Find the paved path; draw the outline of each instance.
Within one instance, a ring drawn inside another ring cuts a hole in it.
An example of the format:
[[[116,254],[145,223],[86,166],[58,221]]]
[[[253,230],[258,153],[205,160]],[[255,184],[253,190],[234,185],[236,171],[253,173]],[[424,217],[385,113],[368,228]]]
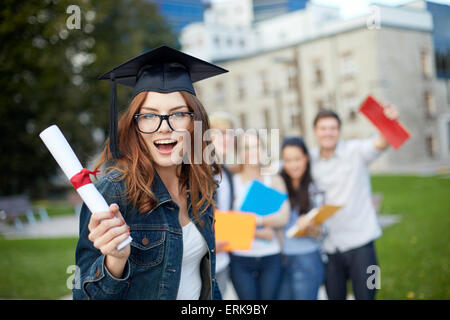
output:
[[[7,239],[41,238],[48,238],[71,237],[78,237],[79,219],[77,215],[68,215],[66,216],[56,216],[47,221],[38,221],[32,224],[28,223],[24,223],[23,230],[17,230],[15,227],[0,223],[0,233]]]
[[[0,234],[9,239],[34,238],[46,238],[69,237],[78,237],[79,221],[78,215],[68,215],[66,216],[59,216],[53,217],[48,221],[39,221],[33,224],[26,223],[21,231],[18,230],[12,226],[9,226],[3,223],[0,223]],[[383,214],[378,216],[378,220],[382,228],[385,228],[398,222],[402,219],[400,215],[389,215]]]

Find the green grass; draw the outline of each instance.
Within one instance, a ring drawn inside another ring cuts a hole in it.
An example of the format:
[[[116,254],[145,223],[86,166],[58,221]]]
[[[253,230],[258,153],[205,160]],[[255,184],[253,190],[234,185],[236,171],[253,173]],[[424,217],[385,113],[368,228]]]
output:
[[[450,271],[449,267],[450,251],[449,231],[450,223],[450,179],[437,177],[393,176],[373,176],[372,181],[373,192],[381,192],[384,196],[381,212],[391,214],[401,214],[400,222],[383,230],[383,235],[376,243],[377,251],[381,272],[381,288],[377,295],[377,299],[450,299]]]
[[[381,288],[377,295],[377,299],[450,299],[450,271],[449,267],[450,249],[449,233],[450,219],[450,179],[434,177],[392,176],[374,176],[372,180],[373,192],[384,194],[381,213],[402,215],[400,222],[383,230],[383,236],[375,242],[381,271]],[[5,240],[0,237],[0,298],[41,299],[57,299],[72,292],[65,285],[71,274],[66,273],[67,267],[74,264],[74,255],[77,238],[19,240]]]
[[[0,240],[0,298],[15,299],[58,299],[71,293],[66,284],[67,279],[74,273],[66,273],[68,266],[76,264],[74,256],[77,238],[60,238],[56,239]]]

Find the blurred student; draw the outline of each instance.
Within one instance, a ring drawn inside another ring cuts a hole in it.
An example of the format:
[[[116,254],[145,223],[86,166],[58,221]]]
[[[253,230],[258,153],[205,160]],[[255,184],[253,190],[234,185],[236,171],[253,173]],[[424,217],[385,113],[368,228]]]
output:
[[[215,148],[215,152],[218,158],[218,162],[221,167],[222,171],[221,177],[216,176],[219,186],[216,191],[215,198],[216,209],[224,211],[228,211],[233,209],[234,192],[232,176],[232,172],[227,168],[226,159],[229,150],[234,151],[235,144],[233,131],[234,125],[233,117],[225,112],[216,112],[209,117],[211,129],[213,133],[211,138]],[[229,272],[229,265],[230,261],[229,254],[222,249],[228,242],[216,240],[216,280],[222,294],[224,294],[227,288],[227,284],[230,279]]]
[[[250,250],[243,250],[233,251],[230,256],[231,260],[230,267],[232,283],[239,298],[243,300],[268,300],[277,298],[281,276],[281,246],[278,232],[289,220],[289,204],[287,199],[278,212],[262,217],[258,216],[255,237]],[[239,137],[239,149],[244,160],[241,171],[233,176],[235,192],[234,210],[239,210],[246,194],[246,190],[255,179],[268,186],[286,194],[284,183],[280,176],[261,175],[262,168],[260,164],[261,142],[257,134],[247,133]]]
[[[369,278],[372,274],[370,266],[377,266],[377,261],[374,242],[381,234],[381,229],[378,223],[375,210],[372,201],[369,168],[369,164],[379,157],[388,147],[387,141],[379,134],[374,138],[350,140],[346,141],[340,140],[341,126],[341,120],[335,112],[328,110],[320,110],[314,120],[314,132],[319,145],[311,153],[313,180],[326,194],[326,202],[330,204],[343,205],[345,206],[325,222],[327,233],[323,243],[323,248],[328,257],[325,282],[328,299],[346,299],[347,293],[347,279],[351,280],[354,295],[356,299],[375,299],[376,287],[367,284]],[[386,106],[384,110],[387,117],[391,119],[397,119],[398,113],[394,106]]]
[[[280,174],[284,181],[288,192],[291,210],[288,224],[284,227],[282,252],[283,256],[283,275],[279,298],[283,300],[316,300],[319,288],[324,278],[324,268],[321,256],[321,243],[318,238],[321,234],[321,227],[305,218],[305,214],[317,205],[315,201],[323,194],[314,186],[311,174],[310,161],[307,147],[303,139],[299,137],[291,137],[284,140],[282,146],[282,154],[283,166]],[[290,238],[286,236],[286,231],[296,224],[307,230],[307,236]]]

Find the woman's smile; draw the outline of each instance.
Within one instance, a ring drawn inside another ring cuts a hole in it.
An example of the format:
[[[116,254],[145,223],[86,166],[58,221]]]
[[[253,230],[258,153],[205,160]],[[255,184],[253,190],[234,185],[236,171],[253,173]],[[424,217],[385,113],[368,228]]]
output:
[[[161,139],[153,142],[153,143],[158,151],[161,155],[170,155],[175,148],[175,147],[178,143],[178,141],[173,139]]]

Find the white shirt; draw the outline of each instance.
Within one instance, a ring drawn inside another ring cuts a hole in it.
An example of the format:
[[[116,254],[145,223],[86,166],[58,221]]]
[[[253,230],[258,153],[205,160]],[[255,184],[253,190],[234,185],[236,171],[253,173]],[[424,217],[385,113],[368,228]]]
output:
[[[228,176],[224,173],[222,173],[222,177],[221,181],[220,178],[216,176],[216,180],[219,181],[219,186],[217,189],[217,199],[216,208],[219,210],[228,211],[226,210],[231,210],[230,206],[231,188],[230,190],[231,182],[230,180],[229,182]]]
[[[365,140],[358,140],[340,141],[337,146],[334,155],[328,159],[321,158],[318,148],[313,149],[311,153],[312,167],[312,174],[315,182],[319,188],[325,191],[325,203],[335,205],[345,205],[323,224],[327,229],[327,235],[324,240],[323,247],[327,253],[334,253],[337,249],[342,252],[359,247],[381,236],[381,229],[378,223],[372,200],[370,177],[368,165],[382,153],[375,148],[372,138]]]
[[[182,227],[183,237],[183,254],[182,261],[180,282],[177,296],[177,300],[199,300],[202,285],[200,273],[200,264],[201,260],[208,250],[207,245],[202,236],[193,222],[189,222],[188,224]]]
[[[263,239],[255,238],[252,243],[250,250],[237,250],[233,251],[233,254],[241,256],[252,257],[261,257],[276,254],[281,252],[281,246],[277,235],[270,241]],[[240,173],[233,176],[235,195],[234,209],[237,210],[241,207],[248,189],[253,181],[250,181],[244,184],[241,179]],[[263,182],[266,186],[271,187],[271,176],[267,175],[263,175],[264,180]]]

